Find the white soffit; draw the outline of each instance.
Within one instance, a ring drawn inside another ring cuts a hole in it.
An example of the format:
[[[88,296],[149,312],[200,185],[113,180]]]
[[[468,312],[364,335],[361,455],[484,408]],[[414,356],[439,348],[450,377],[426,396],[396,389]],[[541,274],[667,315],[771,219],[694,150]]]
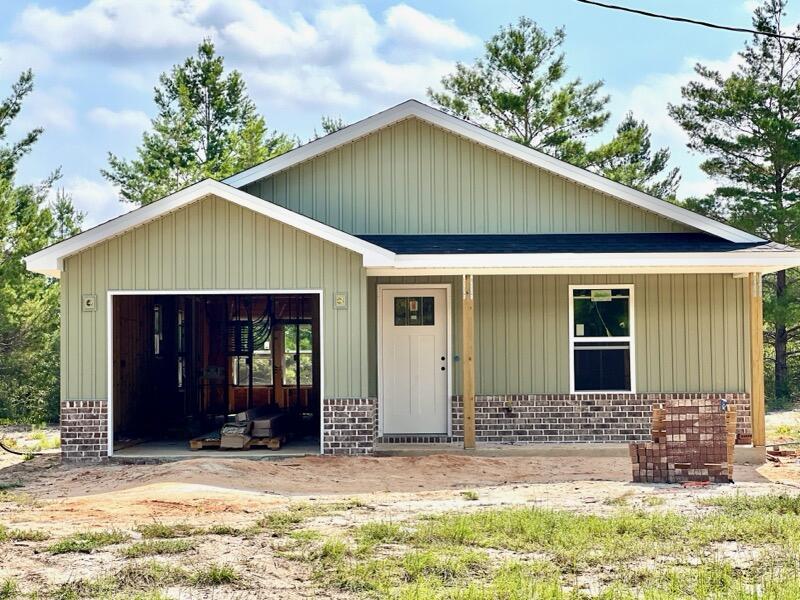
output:
[[[765,241],[756,236],[613,181],[512,141],[469,122],[453,116],[415,100],[409,100],[369,117],[225,179],[223,183],[239,188],[308,160],[407,118],[415,117],[473,141],[586,186],[608,194],[628,203],[697,229],[733,242],[752,242]]]

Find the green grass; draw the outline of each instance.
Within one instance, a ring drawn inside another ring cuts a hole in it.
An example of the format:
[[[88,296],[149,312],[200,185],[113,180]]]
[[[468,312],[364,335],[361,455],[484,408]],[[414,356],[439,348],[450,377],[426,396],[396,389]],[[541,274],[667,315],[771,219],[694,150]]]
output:
[[[471,501],[476,501],[480,498],[479,497],[478,493],[472,490],[466,490],[461,492],[461,496],[466,500]]]
[[[137,558],[146,556],[163,555],[172,555],[185,552],[194,548],[194,544],[190,541],[183,539],[157,539],[155,540],[147,540],[135,543],[121,550],[121,554],[128,558]]]
[[[203,567],[197,570],[192,574],[190,579],[193,584],[200,586],[210,586],[227,585],[236,583],[240,580],[240,576],[236,570],[227,565],[210,564]]]
[[[16,582],[12,579],[6,579],[1,581],[0,582],[0,600],[10,600],[17,597],[19,593],[19,588]]]
[[[0,482],[0,493],[5,491],[23,487],[23,483],[16,481],[12,482]]]
[[[90,553],[101,548],[112,545],[123,543],[129,540],[129,536],[123,532],[115,531],[103,531],[101,532],[80,532],[61,539],[50,545],[47,549],[51,554],[78,553]]]
[[[720,496],[699,501],[701,505],[720,508],[724,514],[736,516],[759,514],[800,515],[800,495],[776,494],[753,496],[741,494]]]
[[[626,505],[631,495],[625,495],[625,502],[610,502],[621,509],[610,516],[579,514],[533,507],[517,507],[423,516],[416,521],[402,524],[378,521],[351,528],[351,534],[314,541],[304,554],[319,584],[369,598],[465,600],[511,600],[531,598],[549,600],[781,600],[800,599],[800,509],[794,496],[733,497],[707,502],[718,509],[695,517],[648,510],[633,510]],[[731,541],[744,552],[744,566],[729,562],[715,544]],[[664,498],[641,500],[647,506],[660,506]],[[591,594],[584,586],[593,581]]]
[[[154,523],[141,524],[136,527],[136,531],[142,535],[145,539],[164,539],[186,537],[192,536],[203,532],[195,527],[186,523],[172,524],[167,524],[159,522],[152,522]]]

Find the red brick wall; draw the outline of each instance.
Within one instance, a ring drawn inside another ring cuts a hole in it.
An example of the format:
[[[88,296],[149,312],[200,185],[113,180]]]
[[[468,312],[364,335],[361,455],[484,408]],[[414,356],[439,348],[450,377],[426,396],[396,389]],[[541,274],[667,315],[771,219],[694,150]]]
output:
[[[750,443],[751,433],[749,394],[586,394],[476,396],[476,443],[492,444],[573,443],[581,442],[622,443],[649,439],[652,406],[668,399],[710,398],[717,400],[725,398],[737,408],[737,434],[741,443]],[[461,397],[453,397],[453,440],[463,441],[463,401]]]
[[[83,400],[79,401],[62,401],[61,406],[61,452],[62,460],[70,461],[95,462],[107,458],[108,440],[108,421],[107,402],[103,400]]]
[[[374,451],[374,447],[377,434],[377,423],[376,400],[370,398],[362,399],[323,399],[323,448],[324,454],[370,454]]]

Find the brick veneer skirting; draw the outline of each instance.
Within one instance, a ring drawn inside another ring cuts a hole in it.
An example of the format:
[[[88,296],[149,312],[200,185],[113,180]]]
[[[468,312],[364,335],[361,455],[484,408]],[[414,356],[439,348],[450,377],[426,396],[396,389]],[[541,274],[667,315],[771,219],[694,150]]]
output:
[[[576,443],[580,442],[611,443],[642,441],[650,438],[651,413],[653,405],[671,399],[709,398],[718,400],[725,398],[737,408],[737,442],[750,443],[752,433],[749,394],[740,393],[720,394],[592,394],[586,395],[556,394],[476,396],[476,443],[489,444]],[[463,399],[459,396],[452,399],[452,432],[454,440],[463,441]]]
[[[377,421],[376,400],[372,398],[349,398],[345,399],[323,399],[323,410],[324,454],[371,454],[374,450],[375,442],[377,435]]]
[[[108,421],[107,402],[103,400],[82,400],[78,401],[61,401],[61,455],[63,461],[81,461],[86,462],[99,461],[107,458],[108,438]]]

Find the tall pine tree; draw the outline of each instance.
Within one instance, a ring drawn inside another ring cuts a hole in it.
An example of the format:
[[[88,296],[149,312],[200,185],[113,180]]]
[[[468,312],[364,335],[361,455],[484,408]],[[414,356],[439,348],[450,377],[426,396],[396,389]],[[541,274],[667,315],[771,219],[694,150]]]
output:
[[[725,217],[734,225],[780,243],[800,244],[800,82],[800,46],[795,40],[755,35],[740,53],[741,63],[732,75],[725,76],[718,71],[698,64],[695,68],[698,79],[682,88],[683,104],[670,106],[670,112],[690,137],[689,147],[709,157],[701,165],[702,169],[719,183],[714,193],[701,201],[694,201],[694,206],[714,215]],[[789,370],[791,360],[800,354],[800,287],[797,273],[782,271],[766,279],[765,302],[766,337],[772,348],[768,356],[774,363],[773,396],[780,402],[790,399],[793,379]],[[780,33],[787,0],[767,0],[754,11],[753,26],[758,32]],[[800,27],[796,27],[793,36],[800,36]]]
[[[18,163],[30,151],[42,133],[40,128],[33,129],[16,142],[7,142],[8,131],[22,109],[24,99],[33,90],[33,74],[26,70],[12,87],[11,94],[0,103],[0,418],[22,421],[38,421],[53,420],[58,416],[59,328],[59,282],[26,271],[23,257],[78,231],[82,217],[74,208],[69,197],[61,192],[52,207],[48,202],[51,188],[59,175],[58,170],[39,185],[20,185],[15,182]]]
[[[456,71],[442,79],[443,92],[428,91],[429,97],[445,111],[474,122],[513,140],[644,191],[664,197],[674,196],[679,179],[677,170],[666,171],[670,151],[663,149],[652,152],[648,127],[629,116],[620,124],[612,141],[593,149],[587,148],[587,139],[600,133],[611,117],[607,109],[609,97],[601,94],[602,81],[585,84],[578,78],[568,80],[565,58],[561,48],[565,40],[565,33],[562,27],[550,34],[528,18],[522,16],[516,24],[504,27],[485,44],[485,54],[471,65],[457,64]]]
[[[196,56],[187,58],[184,63],[161,75],[153,97],[159,114],[152,120],[152,131],[145,133],[135,159],[128,161],[109,153],[109,166],[101,173],[111,182],[119,186],[122,199],[139,204],[146,204],[207,177],[221,179],[289,150],[294,146],[294,141],[286,135],[269,131],[263,117],[258,114],[254,103],[248,95],[241,74],[235,70],[226,75],[223,58],[216,55],[214,44],[208,39],[199,44]]]

